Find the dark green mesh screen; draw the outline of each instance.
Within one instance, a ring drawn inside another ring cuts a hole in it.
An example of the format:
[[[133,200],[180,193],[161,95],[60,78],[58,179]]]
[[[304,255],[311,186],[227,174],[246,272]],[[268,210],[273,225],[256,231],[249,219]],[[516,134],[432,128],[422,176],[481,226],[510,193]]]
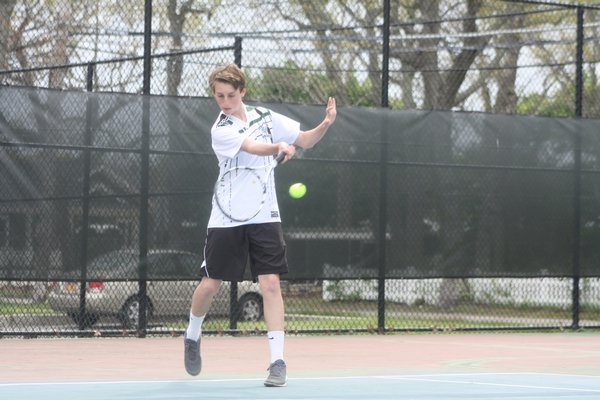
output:
[[[574,255],[579,256],[581,276],[599,276],[597,239],[600,235],[598,121],[470,113],[410,111],[343,107],[328,135],[313,149],[299,152],[297,159],[276,170],[278,187],[291,269],[289,279],[374,278],[385,268],[385,276],[395,278],[443,277],[572,276]],[[111,252],[117,260],[115,279],[138,279],[139,266],[150,262],[136,259],[141,239],[153,251],[181,251],[201,255],[217,166],[210,144],[210,129],[218,110],[212,99],[196,98],[150,97],[148,117],[143,112],[143,96],[103,94],[4,87],[0,91],[0,279],[93,279],[93,262]],[[312,128],[323,118],[324,106],[262,104],[301,121],[303,128]],[[166,267],[161,270],[146,267],[148,278],[181,279],[197,277],[195,268]],[[144,173],[144,126],[149,126],[148,185],[145,191],[141,184]],[[309,190],[303,199],[292,199],[286,191],[293,182],[304,182]],[[385,266],[380,266],[378,254],[385,245]],[[147,221],[139,210],[148,204]],[[145,235],[140,235],[140,226],[148,226]],[[576,145],[576,138],[581,137],[581,150]]]

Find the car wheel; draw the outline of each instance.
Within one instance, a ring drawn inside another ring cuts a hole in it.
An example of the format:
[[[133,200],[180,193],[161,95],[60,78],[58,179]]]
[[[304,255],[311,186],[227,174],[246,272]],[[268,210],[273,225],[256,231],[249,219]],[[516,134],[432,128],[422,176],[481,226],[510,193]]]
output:
[[[263,310],[262,299],[260,295],[253,293],[249,293],[241,297],[238,303],[238,321],[257,321],[262,318]]]
[[[86,329],[90,328],[98,322],[99,318],[96,314],[84,313],[82,317],[79,313],[70,313],[69,316],[77,325],[79,327]]]
[[[124,328],[128,329],[132,329],[137,328],[138,324],[139,318],[140,299],[136,296],[135,296],[128,299],[124,304],[121,309],[119,314],[119,318]],[[147,322],[152,313],[152,307],[148,299],[146,314],[146,318]]]

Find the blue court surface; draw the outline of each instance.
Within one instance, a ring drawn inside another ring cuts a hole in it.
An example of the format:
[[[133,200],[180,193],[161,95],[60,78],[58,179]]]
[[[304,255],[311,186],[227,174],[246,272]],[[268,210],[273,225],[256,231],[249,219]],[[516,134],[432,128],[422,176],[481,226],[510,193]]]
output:
[[[106,399],[126,400],[216,399],[405,399],[425,400],[442,399],[529,399],[533,400],[552,399],[600,399],[600,376],[535,373],[477,373],[473,374],[430,374],[416,375],[308,378],[289,378],[285,388],[268,388],[263,386],[262,379],[236,379],[141,381],[65,382],[31,383],[0,383],[0,400],[81,399],[91,400]]]

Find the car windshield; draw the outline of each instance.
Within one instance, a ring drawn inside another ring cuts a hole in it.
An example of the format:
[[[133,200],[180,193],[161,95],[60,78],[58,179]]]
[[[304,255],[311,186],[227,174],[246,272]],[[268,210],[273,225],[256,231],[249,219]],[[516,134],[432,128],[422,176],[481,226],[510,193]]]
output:
[[[152,250],[148,252],[147,277],[150,279],[198,279],[199,269],[202,261],[202,257],[196,254],[181,251],[171,250]],[[96,278],[107,279],[138,279],[138,251],[131,249],[126,249],[109,252],[98,257],[91,262],[88,268],[88,277],[92,279]]]
[[[131,278],[135,278],[135,271],[137,264],[137,256],[135,250],[119,250],[104,254],[93,260],[88,267],[88,276],[99,278],[107,278],[107,277],[116,279],[120,278],[124,279]]]
[[[198,274],[202,259],[199,255],[178,251],[166,251],[149,254],[148,260],[148,278],[174,279],[195,279]]]

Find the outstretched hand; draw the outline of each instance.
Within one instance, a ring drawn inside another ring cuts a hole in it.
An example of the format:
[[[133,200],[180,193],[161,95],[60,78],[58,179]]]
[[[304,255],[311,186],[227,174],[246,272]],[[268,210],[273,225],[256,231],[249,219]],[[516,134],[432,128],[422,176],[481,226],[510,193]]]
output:
[[[334,97],[329,97],[328,100],[326,108],[325,122],[326,122],[329,127],[335,121],[337,113],[336,101]]]
[[[311,148],[323,138],[329,128],[335,121],[337,113],[335,98],[329,96],[326,108],[325,116],[322,122],[316,127],[306,131],[301,131],[294,144],[306,150]]]

